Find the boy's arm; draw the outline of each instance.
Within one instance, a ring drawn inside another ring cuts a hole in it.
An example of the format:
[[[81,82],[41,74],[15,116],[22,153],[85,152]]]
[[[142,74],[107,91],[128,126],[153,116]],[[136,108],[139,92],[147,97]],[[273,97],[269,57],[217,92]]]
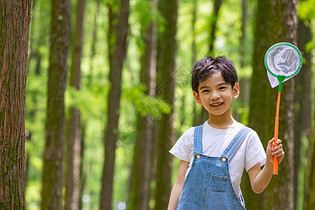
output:
[[[274,156],[279,158],[279,162],[280,164],[283,159],[285,154],[282,148],[281,140],[276,141],[278,145],[274,148],[272,148],[273,140],[273,139],[268,142],[267,150],[266,148],[266,153],[267,159],[264,168],[261,170],[259,163],[258,163],[248,170],[249,178],[250,178],[251,186],[253,191],[258,194],[264,191],[271,179],[273,174],[273,158]]]
[[[185,179],[185,177],[187,170],[189,166],[189,163],[185,161],[181,160],[178,170],[178,172],[176,180],[171,192],[170,198],[168,206],[168,210],[175,210],[177,206],[178,201],[182,190]]]

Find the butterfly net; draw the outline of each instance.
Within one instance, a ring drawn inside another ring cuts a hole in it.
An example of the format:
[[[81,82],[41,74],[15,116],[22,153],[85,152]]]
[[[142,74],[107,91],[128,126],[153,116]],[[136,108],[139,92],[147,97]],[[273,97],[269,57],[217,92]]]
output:
[[[265,64],[267,68],[268,72],[268,77],[272,87],[276,87],[279,83],[277,79],[277,76],[284,76],[285,78],[284,82],[285,81],[296,75],[299,71],[301,67],[302,62],[302,58],[301,54],[297,48],[295,46],[288,43],[280,43],[270,47],[265,56]]]

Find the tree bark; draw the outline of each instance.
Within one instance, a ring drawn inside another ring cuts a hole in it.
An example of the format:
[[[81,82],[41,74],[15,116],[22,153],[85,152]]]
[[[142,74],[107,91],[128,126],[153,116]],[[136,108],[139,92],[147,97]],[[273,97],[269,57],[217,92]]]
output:
[[[127,38],[129,26],[128,22],[129,12],[129,0],[120,0],[120,12],[118,17],[114,12],[111,3],[109,3],[109,32],[108,38],[110,69],[109,82],[110,80],[111,85],[108,97],[108,106],[107,125],[104,133],[105,149],[105,158],[103,170],[102,185],[100,201],[100,209],[103,210],[112,209],[112,202],[113,182],[115,158],[116,143],[118,136],[118,129],[119,113],[121,90],[121,82],[123,63],[126,56],[127,46]],[[118,24],[113,24],[115,20]]]
[[[41,209],[62,209],[63,163],[63,152],[65,133],[64,92],[65,94],[67,67],[67,62],[69,39],[70,19],[69,0],[52,0],[51,3],[50,47],[48,74],[47,112],[46,127],[46,139],[43,157],[43,164],[41,200]]]
[[[137,130],[136,141],[134,149],[134,155],[131,178],[130,203],[130,210],[145,210],[149,209],[150,190],[151,170],[151,161],[153,134],[153,119],[149,112],[145,117],[139,113],[137,117]],[[146,95],[153,97],[155,93],[156,79],[156,24],[154,20],[151,20],[149,26],[143,27],[142,30],[142,40],[144,44],[144,48],[141,57],[141,61],[140,82],[146,86]],[[147,0],[150,4],[152,12],[155,16],[157,4],[157,0]]]
[[[79,191],[80,169],[81,140],[81,134],[80,111],[77,107],[70,107],[70,119],[66,122],[68,122],[67,129],[69,129],[69,134],[67,137],[66,152],[66,171],[65,194],[65,200],[64,209],[67,210],[71,209],[76,210],[79,208]],[[70,67],[70,87],[80,91],[81,79],[81,66],[82,54],[84,29],[85,0],[78,0],[77,3],[76,16],[76,21],[75,32],[73,35],[72,63]]]
[[[305,61],[299,73],[295,78],[296,83],[295,84],[295,106],[300,108],[295,110],[295,117],[294,150],[294,189],[299,189],[299,176],[301,157],[300,150],[301,152],[301,144],[303,137],[307,138],[309,143],[311,142],[312,120],[312,114],[313,95],[312,80],[313,76],[312,69],[312,57],[311,52],[306,51],[306,44],[312,40],[312,35],[311,28],[305,24],[303,20],[299,20],[297,34],[298,47],[300,50]],[[299,193],[298,190],[295,190],[294,194],[295,206],[295,210],[297,207]],[[308,22],[307,20],[304,21]]]
[[[315,195],[315,169],[314,171],[315,163],[315,124],[313,124],[312,136],[309,148],[310,148],[309,153],[308,164],[306,177],[304,195],[304,199],[303,208],[304,210],[308,210],[313,208],[315,204],[314,193]],[[313,112],[313,120],[315,120],[315,112]]]
[[[257,7],[254,49],[253,62],[253,73],[251,81],[250,104],[250,111],[249,118],[250,126],[254,128],[260,136],[265,146],[268,140],[272,138],[274,127],[275,105],[277,92],[276,89],[271,90],[266,74],[266,71],[263,62],[264,55],[269,47],[277,42],[286,41],[296,45],[296,38],[297,18],[296,11],[297,1],[293,0],[288,0],[284,1],[258,1]],[[283,88],[280,111],[280,122],[279,137],[282,141],[287,156],[279,166],[279,177],[272,179],[265,192],[264,209],[294,209],[294,161],[293,157],[294,151],[294,85],[294,77],[283,84]]]
[[[175,83],[176,55],[177,42],[176,41],[178,4],[178,0],[173,0],[169,1],[165,0],[161,0],[161,13],[164,20],[164,30],[161,37],[161,57],[159,69],[160,74],[160,86],[158,90],[158,95],[171,106],[171,114],[163,114],[159,120],[158,125],[157,154],[157,163],[155,201],[155,210],[167,209],[168,201],[171,189],[171,180],[172,158],[169,152],[168,152],[172,145],[174,138],[173,123],[174,113]]]
[[[31,0],[23,1],[1,1],[0,14],[1,18],[0,25],[0,209],[26,209],[25,202],[25,126],[24,122],[25,114],[25,98],[26,86],[27,64],[29,33],[29,26],[31,15]]]
[[[300,105],[299,114],[296,114],[297,118],[296,123],[296,136],[295,141],[301,141],[301,137],[306,136],[309,141],[308,157],[308,161],[305,179],[304,188],[304,196],[303,209],[307,210],[312,208],[315,204],[314,196],[315,190],[315,177],[314,173],[315,159],[315,152],[314,148],[315,142],[315,124],[313,124],[315,117],[314,106],[312,110],[313,98],[313,89],[312,80],[313,76],[312,69],[312,52],[307,50],[305,45],[312,40],[312,34],[310,24],[310,20],[306,20],[302,21],[300,19],[298,27],[298,45],[303,55],[304,61],[300,74],[297,78],[297,91],[296,96]],[[300,155],[297,151],[295,154],[295,161],[297,158],[301,159]],[[299,166],[296,166],[295,174],[297,174],[299,170]],[[295,188],[299,185],[297,180],[295,180]],[[301,98],[298,97],[298,93],[302,94]],[[309,117],[313,116],[313,118]]]
[[[246,201],[246,208],[249,209],[255,209],[257,210],[262,209],[263,205],[263,197],[261,194],[257,194],[253,192],[251,187],[249,178],[247,174],[243,174],[241,185],[241,187],[245,201]],[[241,70],[249,64],[246,61],[246,50],[247,32],[248,6],[248,1],[246,0],[242,0],[242,29],[241,27],[242,34],[240,40],[240,64]],[[249,86],[249,82],[250,82],[248,78],[239,78],[240,88],[240,93],[239,100],[241,104],[242,107],[247,107],[248,105]]]
[[[79,210],[82,210],[83,208],[83,203],[82,198],[86,183],[86,170],[84,170],[84,166],[85,166],[83,159],[84,160],[85,147],[86,129],[86,123],[82,123],[81,128],[81,140],[80,163],[80,182],[79,187],[80,185],[79,192]]]

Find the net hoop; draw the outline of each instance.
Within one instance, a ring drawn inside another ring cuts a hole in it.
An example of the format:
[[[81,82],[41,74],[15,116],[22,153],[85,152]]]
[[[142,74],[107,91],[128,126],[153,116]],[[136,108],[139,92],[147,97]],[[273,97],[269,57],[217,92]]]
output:
[[[268,72],[273,76],[276,77],[280,76],[284,76],[286,78],[290,78],[296,75],[300,70],[302,66],[302,55],[298,48],[292,44],[290,43],[285,42],[281,42],[273,45],[268,49],[265,55],[264,60],[265,67],[266,67]],[[294,49],[297,53],[299,57],[299,64],[297,68],[292,74],[288,75],[279,75],[275,74],[272,70],[271,71],[268,65],[267,59],[269,55],[269,54],[272,50],[281,45],[285,45],[290,47]]]

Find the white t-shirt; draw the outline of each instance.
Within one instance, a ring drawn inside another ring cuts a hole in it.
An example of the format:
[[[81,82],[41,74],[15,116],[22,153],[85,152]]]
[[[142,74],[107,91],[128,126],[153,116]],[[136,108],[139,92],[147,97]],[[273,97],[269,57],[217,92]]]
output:
[[[251,168],[258,163],[260,163],[260,166],[264,165],[266,160],[266,156],[265,151],[259,137],[255,131],[251,130],[247,135],[244,140],[235,154],[229,162],[229,172],[231,177],[231,181],[235,192],[238,197],[240,192],[239,190],[244,167],[247,172]],[[234,137],[241,129],[244,125],[238,123],[234,128],[228,129],[217,129],[210,126],[207,120],[204,124],[203,129],[202,139],[203,155],[214,157],[220,157],[221,155]],[[186,175],[187,176],[192,164],[193,156],[194,127],[191,127],[181,136],[173,147],[169,152],[178,158],[185,161],[190,163]]]

